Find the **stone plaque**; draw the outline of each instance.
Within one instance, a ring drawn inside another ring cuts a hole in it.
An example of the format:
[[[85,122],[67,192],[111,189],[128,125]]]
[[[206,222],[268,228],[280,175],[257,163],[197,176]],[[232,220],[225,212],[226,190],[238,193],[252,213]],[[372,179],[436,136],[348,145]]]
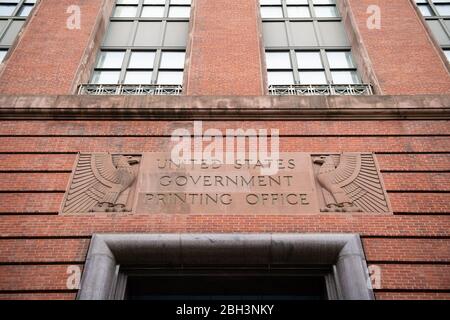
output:
[[[326,212],[346,212],[385,213],[390,212],[389,202],[373,154],[367,153],[320,154],[298,153],[281,153],[279,159],[273,161],[277,169],[276,175],[262,175],[261,167],[267,167],[268,162],[262,161],[253,163],[248,160],[237,160],[229,164],[224,164],[219,161],[175,164],[168,153],[146,153],[139,155],[114,155],[103,153],[93,154],[80,154],[61,211],[66,214],[101,212],[129,212],[145,214],[304,214]]]

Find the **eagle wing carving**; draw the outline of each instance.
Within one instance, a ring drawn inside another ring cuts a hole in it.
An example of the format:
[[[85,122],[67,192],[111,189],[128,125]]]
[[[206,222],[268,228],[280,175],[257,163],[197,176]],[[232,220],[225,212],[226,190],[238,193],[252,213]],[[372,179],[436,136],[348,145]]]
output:
[[[387,212],[389,211],[373,156],[370,154],[359,154],[343,153],[341,157],[340,163],[336,170],[335,182],[344,190],[353,202],[353,204],[367,212]]]
[[[67,195],[63,211],[67,213],[84,212],[88,212],[123,211],[125,204],[120,204],[120,210],[114,207],[121,193],[130,187],[136,178],[137,173],[130,163],[137,163],[135,159],[131,160],[124,156],[117,156],[119,157],[115,164],[112,154],[107,153],[97,153],[93,154],[80,154],[77,166],[73,177],[71,186]]]
[[[314,162],[322,165],[317,176],[318,181],[325,190],[324,195],[327,207],[322,211],[330,211],[334,208],[338,211],[353,211],[376,212],[388,212],[389,210],[378,173],[376,167],[374,158],[371,154],[351,153],[342,153],[338,159],[339,163],[336,166],[332,156],[322,156]]]

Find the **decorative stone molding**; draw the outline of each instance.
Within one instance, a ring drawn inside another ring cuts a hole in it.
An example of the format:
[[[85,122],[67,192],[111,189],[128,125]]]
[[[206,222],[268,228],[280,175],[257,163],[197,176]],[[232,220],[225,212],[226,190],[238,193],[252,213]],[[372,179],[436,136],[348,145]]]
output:
[[[338,299],[353,300],[373,300],[374,296],[371,288],[367,266],[359,236],[355,234],[95,234],[92,238],[77,298],[81,300],[103,300],[114,299],[118,274],[118,266],[135,265],[149,266],[154,265],[182,265],[186,267],[190,265],[202,266],[251,265],[311,265],[334,266],[334,277],[338,290]]]
[[[214,96],[210,97],[194,96],[81,96],[77,95],[67,96],[10,96],[0,95],[0,119],[67,119],[71,120],[82,119],[160,119],[183,120],[189,119],[204,120],[252,120],[271,120],[350,119],[450,119],[450,95],[386,96],[257,96],[248,97],[230,96]]]

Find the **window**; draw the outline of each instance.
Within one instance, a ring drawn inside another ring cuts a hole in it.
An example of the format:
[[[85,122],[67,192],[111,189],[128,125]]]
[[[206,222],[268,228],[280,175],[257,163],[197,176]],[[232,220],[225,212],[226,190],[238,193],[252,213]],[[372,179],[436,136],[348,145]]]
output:
[[[38,0],[0,0],[0,63],[3,61],[9,49],[12,45],[30,13]]]
[[[116,85],[120,84],[129,85],[182,85],[189,20],[191,11],[191,0],[116,0],[116,4],[91,77],[91,84],[102,85]]]
[[[417,6],[421,13],[424,17],[435,38],[443,50],[446,57],[450,63],[450,58],[449,54],[450,50],[450,0],[415,0]]]
[[[351,47],[344,28],[335,0],[260,0],[261,15],[263,22],[263,32],[266,55],[267,74],[269,87],[273,86],[300,85],[361,85],[361,79],[358,73],[356,65],[352,56]]]
[[[0,61],[1,63],[6,55],[7,51],[8,50],[3,49],[0,49]]]

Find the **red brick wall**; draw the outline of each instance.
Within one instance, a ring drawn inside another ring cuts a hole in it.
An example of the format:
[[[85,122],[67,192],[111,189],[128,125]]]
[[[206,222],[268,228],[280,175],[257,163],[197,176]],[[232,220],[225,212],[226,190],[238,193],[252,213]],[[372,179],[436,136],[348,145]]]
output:
[[[375,151],[394,211],[393,215],[339,214],[295,215],[247,215],[237,212],[232,215],[141,215],[119,215],[107,214],[76,216],[59,216],[58,210],[78,151],[143,152],[170,148],[169,137],[172,130],[178,127],[190,127],[193,123],[181,121],[0,121],[0,275],[0,299],[74,299],[76,291],[66,289],[67,267],[71,265],[83,266],[91,235],[95,232],[240,232],[357,233],[361,235],[368,263],[381,267],[381,287],[375,291],[378,299],[450,299],[450,268],[450,195],[448,191],[450,166],[449,121],[390,120],[380,121],[251,121],[205,122],[203,127],[234,128],[245,126],[256,128],[281,128],[281,151]]]
[[[347,0],[355,17],[362,40],[367,50],[375,74],[382,90],[381,94],[413,94],[450,93],[450,75],[440,55],[428,35],[422,22],[410,0]],[[368,17],[367,8],[376,4],[381,10],[381,29],[367,29],[367,23]]]
[[[0,76],[0,94],[72,94],[78,82],[85,82],[96,50],[92,40],[96,34],[100,42],[103,25],[97,22],[105,14],[100,9],[105,0],[41,0],[11,55],[7,60]],[[265,71],[263,67],[260,20],[257,0],[246,0],[216,1],[196,0],[194,5],[185,87],[185,93],[189,95],[260,95],[265,93]],[[438,51],[430,39],[420,18],[409,0],[346,0],[355,18],[362,44],[367,51],[372,74],[376,79],[382,94],[426,94],[450,92],[450,76]],[[70,5],[78,5],[81,10],[81,30],[70,30],[65,26],[69,14],[65,12]],[[378,5],[381,9],[381,29],[368,30],[366,22],[368,18],[367,9],[369,5]],[[87,70],[82,69],[86,64]]]
[[[104,0],[41,0],[30,19],[30,20],[11,55],[7,60],[0,78],[0,94],[65,94],[72,93],[74,80],[76,76],[90,38],[102,4]],[[79,6],[81,14],[81,29],[68,30],[66,22],[70,15],[67,11],[68,6]]]
[[[263,80],[264,76],[261,63],[261,49],[259,23],[259,6],[257,0],[233,0],[221,1],[195,0],[195,13],[193,17],[193,27],[190,48],[188,78],[186,85],[186,94],[191,95],[260,95],[264,94]]]
[[[375,152],[378,160],[394,211],[391,215],[343,214],[290,215],[245,215],[237,212],[232,215],[111,215],[59,216],[58,212],[77,152],[120,152],[129,153],[168,150],[171,131],[178,127],[190,127],[193,123],[184,121],[50,121],[38,120],[11,121],[1,120],[0,125],[0,299],[73,299],[77,291],[66,288],[67,267],[72,265],[83,266],[90,238],[96,232],[240,232],[357,233],[361,235],[369,264],[381,266],[382,283],[375,296],[380,299],[450,299],[450,189],[450,122],[442,120],[268,121],[210,121],[204,123],[204,128],[280,128],[282,151],[320,152],[329,151]],[[264,93],[264,72],[261,68],[261,53],[257,1],[217,1],[197,0],[194,12],[186,88],[188,95],[256,95]],[[102,0],[42,0],[0,75],[0,93],[19,94],[57,94],[70,93],[79,76],[80,64],[93,33]],[[377,78],[384,93],[402,93],[406,94],[450,92],[449,75],[427,35],[409,0],[349,0]],[[382,30],[366,29],[367,5],[378,4],[382,9]],[[82,10],[82,30],[65,29],[68,5],[79,5]],[[102,99],[97,99],[91,107],[102,106]]]

